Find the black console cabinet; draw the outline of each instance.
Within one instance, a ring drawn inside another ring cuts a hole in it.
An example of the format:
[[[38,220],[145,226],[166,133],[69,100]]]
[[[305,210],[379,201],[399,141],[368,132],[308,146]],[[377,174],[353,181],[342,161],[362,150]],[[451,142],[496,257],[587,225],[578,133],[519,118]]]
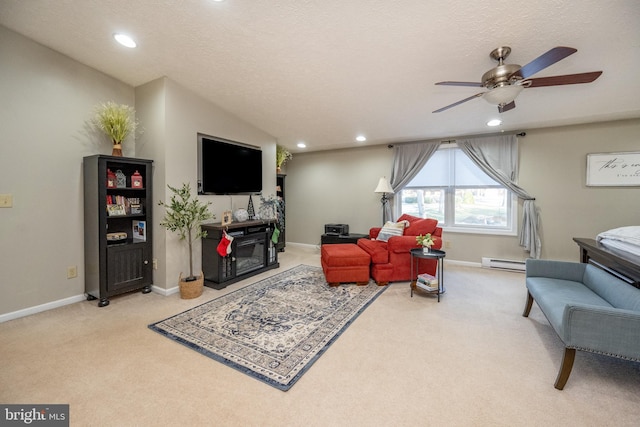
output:
[[[342,235],[332,234],[323,234],[321,237],[321,244],[342,244],[349,243],[356,244],[358,239],[370,237],[366,234],[359,234],[353,233],[351,234]]]
[[[85,292],[88,300],[100,299],[98,305],[102,307],[109,304],[109,297],[126,292],[142,289],[143,294],[150,292],[152,283],[152,161],[134,158],[100,155],[95,155],[83,158],[84,199]],[[125,178],[118,183],[117,177],[109,172]]]
[[[254,220],[234,223],[224,226],[219,223],[203,224],[202,229],[207,232],[207,236],[202,239],[202,267],[206,285],[215,289],[223,289],[228,285],[259,273],[279,267],[276,246],[271,240],[274,229],[275,220]],[[218,253],[217,249],[223,236],[224,230],[234,238],[231,244],[231,253],[223,257]]]

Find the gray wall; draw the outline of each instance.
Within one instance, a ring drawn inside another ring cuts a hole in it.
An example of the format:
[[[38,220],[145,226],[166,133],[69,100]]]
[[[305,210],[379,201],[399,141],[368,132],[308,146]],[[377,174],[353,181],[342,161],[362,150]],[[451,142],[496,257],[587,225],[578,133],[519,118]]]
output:
[[[0,193],[13,194],[13,208],[0,209],[0,314],[69,298],[77,298],[84,293],[84,274],[82,182],[82,158],[87,155],[111,153],[111,144],[102,136],[89,131],[87,123],[96,104],[107,100],[134,105],[134,89],[129,86],[0,26],[0,127],[2,134],[0,145]],[[67,279],[68,266],[78,266],[78,278]],[[129,139],[123,146],[125,156],[134,154],[134,146]]]
[[[195,136],[198,131],[263,147],[265,195],[275,193],[275,139],[163,77],[136,89],[0,26],[0,92],[2,96],[0,103],[0,194],[12,193],[14,207],[0,209],[0,315],[59,305],[81,299],[84,292],[82,186],[82,158],[87,155],[111,153],[110,142],[86,126],[95,105],[106,100],[135,105],[145,132],[135,141],[124,143],[124,155],[154,159],[154,201],[167,198],[166,183],[178,185],[186,181],[196,184]],[[570,239],[574,236],[594,237],[598,232],[618,226],[636,224],[640,205],[639,188],[596,188],[584,186],[586,154],[596,152],[637,151],[640,119],[549,129],[528,130],[521,146],[521,185],[536,197],[541,211],[544,258],[577,259],[577,248]],[[284,168],[287,175],[287,241],[317,245],[325,223],[348,222],[354,232],[364,232],[381,222],[379,196],[373,192],[380,176],[390,177],[392,152],[384,146],[326,152],[298,154]],[[481,256],[525,258],[516,238],[447,233],[444,238],[451,243],[448,258],[479,263]],[[154,274],[154,286],[166,290],[173,288],[186,262],[183,245],[160,229],[155,221],[155,255],[159,260],[159,269]],[[215,213],[247,206],[247,196],[209,196]],[[69,266],[78,266],[78,278],[66,279]],[[155,211],[158,220],[163,212]]]
[[[620,226],[639,225],[640,187],[589,187],[585,185],[587,153],[639,151],[640,119],[572,126],[526,130],[527,135],[520,139],[520,185],[535,197],[540,213],[543,258],[569,260],[578,260],[578,249],[572,237],[595,237],[599,232]],[[393,154],[385,145],[346,150],[298,154],[286,164],[287,182],[287,241],[309,244],[318,244],[325,223],[349,223],[351,231],[365,233],[373,226],[379,226],[381,219],[379,196],[373,192],[380,176],[390,177]],[[474,263],[480,263],[483,256],[522,260],[529,256],[518,244],[518,237],[446,232],[443,238],[451,245],[447,252],[448,259]]]
[[[586,187],[586,157],[588,153],[628,152],[639,151],[640,119],[631,120],[532,130],[527,130],[520,154],[521,159],[520,182],[535,198],[540,211],[543,246],[542,257],[550,259],[578,260],[578,249],[572,237],[586,237],[595,238],[598,233],[621,226],[640,225],[640,187]]]
[[[310,244],[320,244],[320,238],[326,223],[349,223],[351,233],[368,233],[370,227],[382,225],[382,214],[380,196],[373,192],[381,176],[385,176],[390,179],[392,159],[392,151],[385,146],[380,145],[359,149],[349,149],[296,154],[285,165],[283,172],[286,176],[286,236],[287,242]]]
[[[0,209],[0,320],[16,317],[18,312],[26,314],[84,299],[82,161],[84,155],[111,154],[111,144],[102,134],[91,131],[87,125],[95,105],[109,100],[134,106],[144,131],[136,140],[130,139],[123,146],[124,156],[154,159],[154,257],[158,259],[159,269],[154,272],[154,288],[161,291],[176,288],[179,274],[188,268],[184,244],[157,225],[163,214],[156,201],[167,199],[166,184],[179,185],[183,182],[191,182],[194,189],[197,175],[196,134],[200,132],[262,146],[264,194],[275,194],[275,139],[165,78],[134,88],[0,26],[0,94],[0,127],[2,134],[0,145],[0,194],[12,194],[14,207]],[[248,198],[244,196],[224,197],[206,196],[213,203],[212,210],[220,217],[221,211],[247,207]],[[78,278],[67,279],[67,269],[77,265]],[[201,268],[198,248],[195,268]]]
[[[275,138],[206,101],[167,78],[161,78],[136,88],[136,106],[139,118],[149,130],[140,139],[139,157],[154,158],[155,165],[154,180],[155,201],[154,222],[154,257],[158,259],[158,269],[154,275],[154,285],[168,290],[177,287],[180,273],[188,273],[188,249],[185,241],[180,241],[175,233],[168,232],[158,224],[164,215],[164,209],[156,204],[158,200],[168,201],[172,194],[165,185],[179,186],[183,183],[190,183],[193,193],[197,188],[197,132],[262,147],[263,155],[263,195],[275,194],[276,179],[275,162]],[[198,197],[211,203],[210,209],[217,217],[209,222],[220,222],[223,211],[247,208],[249,196],[207,196]],[[201,245],[198,240],[194,244],[194,274],[201,270]],[[259,197],[253,196],[256,212],[259,206]],[[233,162],[233,159],[219,159],[220,162]]]

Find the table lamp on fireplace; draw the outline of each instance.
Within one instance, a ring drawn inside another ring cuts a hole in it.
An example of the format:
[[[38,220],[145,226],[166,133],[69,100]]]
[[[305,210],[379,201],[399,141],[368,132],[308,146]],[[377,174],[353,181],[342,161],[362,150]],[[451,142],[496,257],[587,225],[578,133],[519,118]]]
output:
[[[376,193],[381,193],[382,195],[381,199],[382,209],[382,222],[383,226],[386,222],[387,214],[389,211],[387,194],[393,194],[394,192],[390,185],[386,179],[386,177],[381,177],[375,190],[373,191]]]

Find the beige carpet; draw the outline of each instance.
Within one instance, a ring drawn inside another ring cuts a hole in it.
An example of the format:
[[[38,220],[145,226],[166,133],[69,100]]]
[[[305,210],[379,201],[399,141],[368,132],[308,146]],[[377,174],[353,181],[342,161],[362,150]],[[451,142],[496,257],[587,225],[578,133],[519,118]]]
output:
[[[193,300],[134,293],[112,299],[108,307],[98,308],[95,302],[83,302],[0,324],[0,403],[69,403],[72,426],[347,426],[636,426],[640,417],[640,364],[578,351],[570,379],[562,392],[553,387],[563,348],[536,305],[528,319],[521,316],[525,298],[524,275],[451,265],[445,266],[446,293],[438,304],[434,297],[418,294],[410,299],[408,283],[393,283],[340,337],[289,392],[285,393],[162,337],[148,329],[147,325],[278,272],[273,270],[220,291],[207,288],[203,296]],[[319,250],[289,246],[281,256],[281,270],[300,264],[319,265]]]

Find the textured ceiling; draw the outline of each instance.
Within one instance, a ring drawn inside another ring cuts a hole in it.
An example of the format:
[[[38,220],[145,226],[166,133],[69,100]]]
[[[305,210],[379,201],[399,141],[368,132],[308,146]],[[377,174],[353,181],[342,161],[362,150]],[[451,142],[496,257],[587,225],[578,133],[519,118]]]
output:
[[[371,144],[496,132],[484,125],[489,119],[501,116],[504,131],[627,118],[640,117],[640,3],[636,0],[543,0],[524,2],[508,0],[438,2],[423,0],[230,0],[215,2],[208,0],[177,1],[141,0],[0,0],[0,24],[135,87],[164,75],[270,134],[295,152],[295,143],[305,141],[309,151],[354,146],[355,135],[365,134]],[[602,77],[590,84],[525,89],[516,100],[517,108],[499,115],[496,107],[479,98],[435,115],[432,111],[482,91],[476,88],[433,85],[440,80],[479,81],[483,73],[497,65],[488,55],[494,48],[507,45],[513,49],[506,63],[526,64],[554,46],[573,46],[578,52],[535,75],[539,77],[603,70]],[[122,31],[134,36],[139,46],[132,51],[114,43],[112,33]]]

